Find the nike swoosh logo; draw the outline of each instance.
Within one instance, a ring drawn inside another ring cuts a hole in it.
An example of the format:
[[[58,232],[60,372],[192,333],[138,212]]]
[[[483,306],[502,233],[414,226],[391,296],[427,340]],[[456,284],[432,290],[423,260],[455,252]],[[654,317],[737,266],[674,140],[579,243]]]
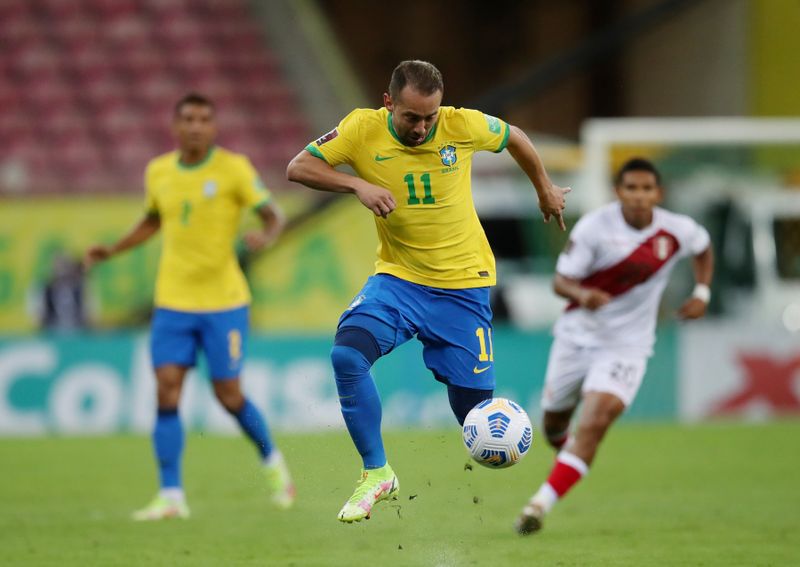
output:
[[[387,160],[393,159],[398,156],[386,156],[376,155],[374,159],[375,159],[376,162],[379,162]]]
[[[479,374],[484,372],[491,368],[491,366],[489,366],[479,369],[476,365],[473,369],[473,373],[475,374]]]

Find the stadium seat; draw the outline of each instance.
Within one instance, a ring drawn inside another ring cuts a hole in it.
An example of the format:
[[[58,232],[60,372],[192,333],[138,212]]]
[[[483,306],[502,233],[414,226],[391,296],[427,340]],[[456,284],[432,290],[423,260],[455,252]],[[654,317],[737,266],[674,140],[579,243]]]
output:
[[[88,4],[91,11],[97,15],[100,19],[109,22],[116,20],[122,20],[136,17],[140,11],[140,7],[135,0],[88,0]]]
[[[174,147],[169,127],[174,102],[191,89],[213,98],[219,110],[221,143],[252,155],[256,166],[282,172],[286,161],[309,137],[296,95],[284,80],[278,57],[254,22],[247,0],[83,0],[77,3],[58,0],[37,0],[29,2],[0,2],[0,35],[4,41],[0,56],[0,143],[3,164],[10,159],[24,168],[24,191],[140,191],[143,168],[149,159]]]
[[[67,20],[74,20],[86,18],[88,14],[84,6],[81,2],[66,2],[62,0],[38,0],[37,4],[50,20],[57,22],[61,22]]]

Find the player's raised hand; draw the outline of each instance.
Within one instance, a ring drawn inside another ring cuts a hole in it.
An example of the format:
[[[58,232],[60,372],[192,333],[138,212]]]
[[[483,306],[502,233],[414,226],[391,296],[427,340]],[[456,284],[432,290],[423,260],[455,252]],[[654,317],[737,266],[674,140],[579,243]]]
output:
[[[683,320],[689,320],[702,318],[705,314],[707,309],[707,304],[702,299],[695,297],[691,297],[684,302],[678,312],[678,317]]]
[[[393,195],[388,189],[365,182],[356,187],[355,194],[364,206],[372,211],[375,215],[385,218],[396,208],[396,202]]]
[[[86,252],[83,259],[83,268],[87,270],[97,263],[107,260],[111,255],[111,251],[109,246],[100,245],[96,245],[89,248]]]
[[[539,207],[543,215],[544,222],[548,224],[553,217],[557,220],[559,227],[563,231],[567,229],[563,218],[563,212],[566,206],[565,195],[571,191],[570,187],[563,188],[553,184],[549,184],[539,195]]]
[[[578,298],[578,302],[581,307],[594,311],[607,304],[611,299],[611,295],[605,291],[595,288],[582,288]]]
[[[263,231],[254,230],[246,233],[241,237],[248,251],[253,252],[257,251],[265,247],[267,243],[267,239]]]
[[[253,230],[246,233],[241,237],[248,251],[252,252],[256,252],[269,246],[274,242],[274,237],[266,233],[262,230]]]

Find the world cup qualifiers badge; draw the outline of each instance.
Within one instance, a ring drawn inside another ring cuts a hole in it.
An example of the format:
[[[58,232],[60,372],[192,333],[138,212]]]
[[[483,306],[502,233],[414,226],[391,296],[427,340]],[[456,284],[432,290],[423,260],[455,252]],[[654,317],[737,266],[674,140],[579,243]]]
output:
[[[441,161],[445,166],[449,167],[455,164],[457,160],[456,149],[453,145],[446,145],[439,150]]]
[[[334,127],[334,129],[317,139],[315,143],[320,146],[332,140],[338,136],[338,129]]]

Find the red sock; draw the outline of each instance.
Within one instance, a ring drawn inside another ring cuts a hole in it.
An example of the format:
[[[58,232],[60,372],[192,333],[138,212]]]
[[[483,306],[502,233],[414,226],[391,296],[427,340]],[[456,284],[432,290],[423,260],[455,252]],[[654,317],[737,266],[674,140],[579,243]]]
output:
[[[558,456],[555,464],[548,478],[547,482],[557,494],[559,498],[563,497],[588,471],[588,466],[579,458],[574,455],[562,451]]]

